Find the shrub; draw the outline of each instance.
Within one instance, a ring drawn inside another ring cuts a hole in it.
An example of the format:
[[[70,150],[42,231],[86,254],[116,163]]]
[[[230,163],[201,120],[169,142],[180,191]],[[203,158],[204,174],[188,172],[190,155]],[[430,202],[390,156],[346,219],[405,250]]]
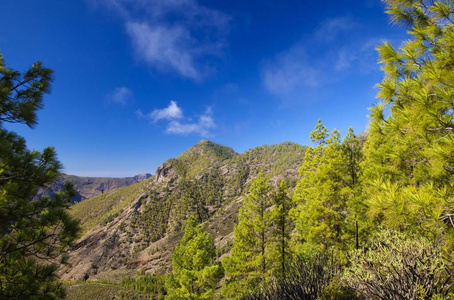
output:
[[[358,291],[368,299],[384,299],[388,300],[399,299],[452,299],[450,295],[454,282],[452,278],[453,270],[442,255],[442,244],[436,241],[432,242],[423,237],[384,229],[373,237],[367,251],[356,251],[351,260],[351,267],[346,269],[343,278],[345,284]]]

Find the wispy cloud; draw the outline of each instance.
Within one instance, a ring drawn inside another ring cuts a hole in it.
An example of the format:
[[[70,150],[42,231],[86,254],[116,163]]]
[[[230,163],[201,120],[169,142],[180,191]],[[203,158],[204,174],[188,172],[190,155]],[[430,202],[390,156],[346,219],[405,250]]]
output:
[[[345,16],[340,17],[328,19],[321,23],[319,25],[315,31],[314,36],[317,40],[326,42],[331,41],[337,38],[339,34],[348,31],[355,28],[355,23],[351,17]]]
[[[372,38],[367,41],[361,38],[357,24],[349,17],[339,17],[326,20],[317,26],[313,32],[294,45],[278,54],[274,57],[263,62],[261,69],[262,84],[270,93],[284,97],[291,97],[311,94],[312,99],[316,91],[323,91],[325,87],[344,78],[352,70],[367,73],[373,68],[377,68],[376,61],[376,55],[373,49],[374,45],[378,44],[379,38]]]
[[[319,85],[320,77],[321,77],[316,67],[312,65],[305,53],[304,47],[298,45],[278,55],[273,61],[267,61],[262,69],[262,79],[265,86],[271,93],[278,94],[286,94],[294,90],[299,87],[315,87]]]
[[[351,68],[355,65],[360,73],[368,73],[372,70],[377,68],[377,54],[375,50],[374,52],[375,47],[379,44],[382,39],[376,38],[373,38],[365,40],[360,44],[347,45],[339,49],[337,53],[337,60],[334,66],[336,71],[343,71],[347,70]]]
[[[150,113],[144,114],[138,109],[136,113],[138,117],[150,120],[152,123],[156,123],[161,120],[166,121],[166,126],[165,133],[170,134],[188,135],[194,133],[199,134],[202,136],[206,137],[211,135],[210,130],[216,127],[212,114],[212,108],[207,108],[205,112],[197,117],[195,122],[190,118],[184,118],[182,110],[175,101],[170,101],[169,105],[165,108],[161,109],[155,109]]]
[[[195,56],[190,46],[191,42],[190,35],[186,29],[178,26],[173,28],[161,27],[153,27],[145,23],[140,23],[130,22],[126,24],[128,34],[129,34],[132,40],[136,53],[151,65],[160,70],[172,69],[176,71],[184,77],[199,79],[200,75],[200,71],[195,67]]]
[[[129,88],[125,87],[119,87],[117,88],[116,88],[106,96],[106,100],[109,102],[121,105],[125,105],[133,99],[133,93]]]
[[[137,60],[144,62],[154,69],[163,72],[173,72],[183,77],[197,81],[201,80],[213,71],[212,63],[214,58],[220,58],[226,46],[226,35],[229,29],[230,17],[222,12],[201,5],[195,0],[94,0],[95,5],[112,11],[122,18],[127,33],[131,40]]]

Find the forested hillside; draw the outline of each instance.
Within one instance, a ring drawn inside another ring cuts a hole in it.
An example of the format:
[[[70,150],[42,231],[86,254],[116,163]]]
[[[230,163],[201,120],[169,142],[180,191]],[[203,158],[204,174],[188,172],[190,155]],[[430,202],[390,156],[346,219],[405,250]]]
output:
[[[203,140],[176,158],[167,160],[156,171],[156,175],[140,183],[115,190],[111,193],[100,195],[71,206],[70,214],[80,221],[84,236],[78,241],[70,253],[70,267],[61,269],[63,279],[82,279],[88,277],[107,278],[111,272],[128,274],[136,271],[163,274],[170,270],[170,255],[180,239],[187,220],[190,216],[195,216],[197,223],[204,223],[215,239],[218,247],[218,257],[229,251],[232,246],[232,234],[244,193],[260,172],[266,173],[268,178],[278,185],[284,177],[295,187],[298,176],[298,167],[303,159],[306,147],[291,143],[257,147],[239,155],[228,147],[219,145],[206,140]]]
[[[343,137],[337,129],[327,129],[320,118],[309,134],[313,146],[302,146],[291,142],[260,146],[241,153],[204,139],[175,158],[168,159],[156,171],[155,175],[140,182],[103,193],[72,205],[76,192],[70,182],[52,196],[35,197],[36,191],[58,181],[61,167],[51,146],[42,152],[27,150],[24,139],[4,129],[3,122],[36,124],[36,110],[41,107],[42,95],[49,92],[53,72],[37,63],[23,75],[6,67],[0,56],[0,201],[0,217],[2,237],[0,244],[0,299],[105,299],[381,299],[454,299],[454,0],[384,0],[392,22],[408,29],[409,39],[397,50],[387,41],[377,47],[385,78],[377,85],[379,102],[370,108],[368,130],[357,136],[351,127]],[[181,118],[181,111],[172,111],[174,117]]]
[[[165,162],[157,171],[155,177],[138,186],[134,197],[129,193],[115,201],[105,201],[104,215],[108,218],[98,225],[82,223],[88,231],[69,255],[73,265],[61,278],[98,278],[114,269],[118,274],[134,270],[147,273],[156,280],[163,274],[167,274],[161,282],[159,294],[169,299],[239,298],[252,299],[283,299],[293,297],[304,299],[452,299],[454,283],[452,261],[453,224],[452,216],[454,156],[453,113],[454,77],[454,24],[452,20],[454,5],[451,1],[416,1],[388,0],[388,12],[395,22],[408,27],[411,38],[397,51],[387,41],[378,48],[385,77],[378,85],[380,102],[371,108],[368,134],[358,139],[352,129],[342,138],[336,129],[328,130],[319,119],[310,136],[314,146],[307,148],[290,143],[254,148],[240,155],[230,149],[204,140],[177,158]],[[73,215],[79,214],[80,205],[73,208]],[[145,288],[146,284],[136,284],[136,288]]]

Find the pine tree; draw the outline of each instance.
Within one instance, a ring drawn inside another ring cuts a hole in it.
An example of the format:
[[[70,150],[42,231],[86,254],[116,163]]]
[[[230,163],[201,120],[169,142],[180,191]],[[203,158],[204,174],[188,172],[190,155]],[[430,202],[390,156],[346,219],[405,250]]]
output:
[[[18,72],[6,67],[0,52],[0,215],[0,298],[30,299],[50,299],[63,297],[63,290],[55,281],[54,273],[59,264],[55,260],[70,243],[76,239],[79,228],[76,221],[70,218],[66,210],[75,194],[71,184],[67,184],[61,193],[57,193],[54,198],[46,197],[32,201],[38,187],[45,188],[59,177],[61,166],[52,147],[48,147],[42,152],[27,150],[24,139],[16,134],[3,129],[3,122],[20,123],[33,127],[37,124],[36,111],[42,107],[43,94],[48,93],[52,79],[52,70],[45,68],[38,62],[22,75]]]
[[[344,164],[343,168],[345,173],[343,184],[344,182],[343,194],[347,199],[347,207],[348,209],[345,221],[346,229],[345,227],[346,234],[344,237],[351,246],[353,244],[352,240],[354,236],[354,247],[358,249],[369,234],[373,226],[368,218],[366,214],[368,207],[365,201],[363,191],[363,177],[361,164],[364,156],[361,143],[355,134],[352,128],[349,128],[347,135],[345,136],[341,146],[341,150],[343,155]]]
[[[273,245],[273,255],[275,263],[276,275],[285,278],[289,262],[291,258],[290,243],[292,227],[292,222],[290,214],[290,211],[292,207],[292,201],[288,194],[286,181],[282,180],[278,190],[273,199],[275,205],[272,210],[272,219],[274,227],[273,228],[272,234],[274,238]]]
[[[342,223],[345,216],[344,211],[346,211],[346,202],[341,193],[343,176],[342,169],[343,162],[340,147],[339,134],[335,129],[328,138],[326,129],[319,120],[316,128],[311,134],[312,140],[317,144],[317,148],[310,148],[306,153],[303,165],[300,169],[301,180],[298,184],[295,193],[295,201],[297,205],[297,212],[296,227],[298,231],[298,237],[303,243],[306,252],[319,251],[325,251],[335,246],[339,246],[341,242],[342,232]]]
[[[168,293],[165,299],[212,299],[217,282],[223,277],[223,270],[221,264],[215,262],[216,250],[210,234],[206,232],[202,224],[197,225],[195,218],[191,215],[186,225],[184,235],[179,244],[175,249],[171,257],[172,261],[173,276],[170,276],[166,282]]]
[[[454,27],[452,15],[454,10],[454,1],[428,1],[386,0],[387,13],[391,15],[394,23],[406,26],[412,38],[404,43],[400,50],[395,50],[391,44],[386,42],[378,48],[385,77],[378,86],[380,90],[377,97],[383,100],[371,109],[370,136],[365,146],[366,158],[364,165],[365,176],[368,180],[368,195],[370,199],[370,207],[369,214],[377,221],[387,226],[420,230],[421,227],[429,231],[436,230],[446,224],[450,228],[454,227],[452,197],[454,190],[452,178],[454,171],[454,113],[452,101],[454,93]]]
[[[271,211],[268,209],[271,205],[270,185],[261,172],[256,179],[252,182],[249,195],[245,196],[243,203],[238,216],[238,223],[234,229],[234,245],[232,249],[230,257],[225,257],[222,262],[228,278],[223,287],[223,294],[227,296],[235,296],[252,290],[257,287],[262,280],[265,279],[270,269],[268,256],[271,219]]]
[[[359,165],[361,148],[351,129],[341,145],[338,130],[333,130],[330,135],[319,119],[316,129],[311,132],[311,139],[318,146],[314,148],[310,147],[307,151],[300,172],[301,179],[297,186],[294,196],[294,200],[296,207],[293,211],[299,240],[302,242],[301,251],[306,254],[321,251],[344,251],[358,245],[357,230],[352,229],[352,222],[357,226],[357,218],[350,215],[360,213]]]

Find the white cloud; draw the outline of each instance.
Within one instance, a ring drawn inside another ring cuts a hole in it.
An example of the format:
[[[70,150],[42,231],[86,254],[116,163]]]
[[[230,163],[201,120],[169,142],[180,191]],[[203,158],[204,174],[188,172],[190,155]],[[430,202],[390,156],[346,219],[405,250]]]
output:
[[[137,59],[162,72],[174,72],[183,77],[198,81],[202,79],[213,71],[213,58],[221,58],[223,50],[226,46],[225,38],[229,27],[230,17],[222,12],[202,6],[193,0],[96,0],[94,6],[103,7],[114,12],[123,19],[126,31],[131,41]]]
[[[206,113],[199,117],[197,123],[182,123],[178,121],[172,121],[167,125],[166,133],[171,134],[176,134],[187,135],[193,133],[197,133],[205,137],[210,135],[210,129],[213,129],[215,127],[215,123],[212,117],[211,109],[207,109]]]
[[[186,135],[194,133],[200,134],[202,136],[210,136],[210,130],[216,127],[212,114],[211,108],[207,108],[204,113],[196,118],[197,121],[193,122],[191,118],[184,118],[182,110],[175,101],[171,101],[168,107],[161,109],[156,109],[148,114],[143,114],[140,109],[136,111],[137,117],[149,119],[152,123],[156,123],[161,120],[167,121],[165,133],[170,134],[175,134]]]
[[[136,113],[139,117],[148,119],[155,123],[160,120],[172,120],[179,119],[183,118],[183,113],[182,109],[178,106],[176,102],[172,100],[166,108],[153,110],[151,113],[144,115],[141,111],[140,109],[136,111]]]
[[[122,105],[126,105],[133,97],[133,93],[129,88],[125,87],[117,87],[119,88],[115,88],[113,92],[109,93],[106,98],[110,102]]]
[[[170,102],[169,106],[163,109],[155,109],[150,115],[154,122],[163,119],[167,120],[180,119],[183,117],[183,113],[175,101],[170,101]]]

